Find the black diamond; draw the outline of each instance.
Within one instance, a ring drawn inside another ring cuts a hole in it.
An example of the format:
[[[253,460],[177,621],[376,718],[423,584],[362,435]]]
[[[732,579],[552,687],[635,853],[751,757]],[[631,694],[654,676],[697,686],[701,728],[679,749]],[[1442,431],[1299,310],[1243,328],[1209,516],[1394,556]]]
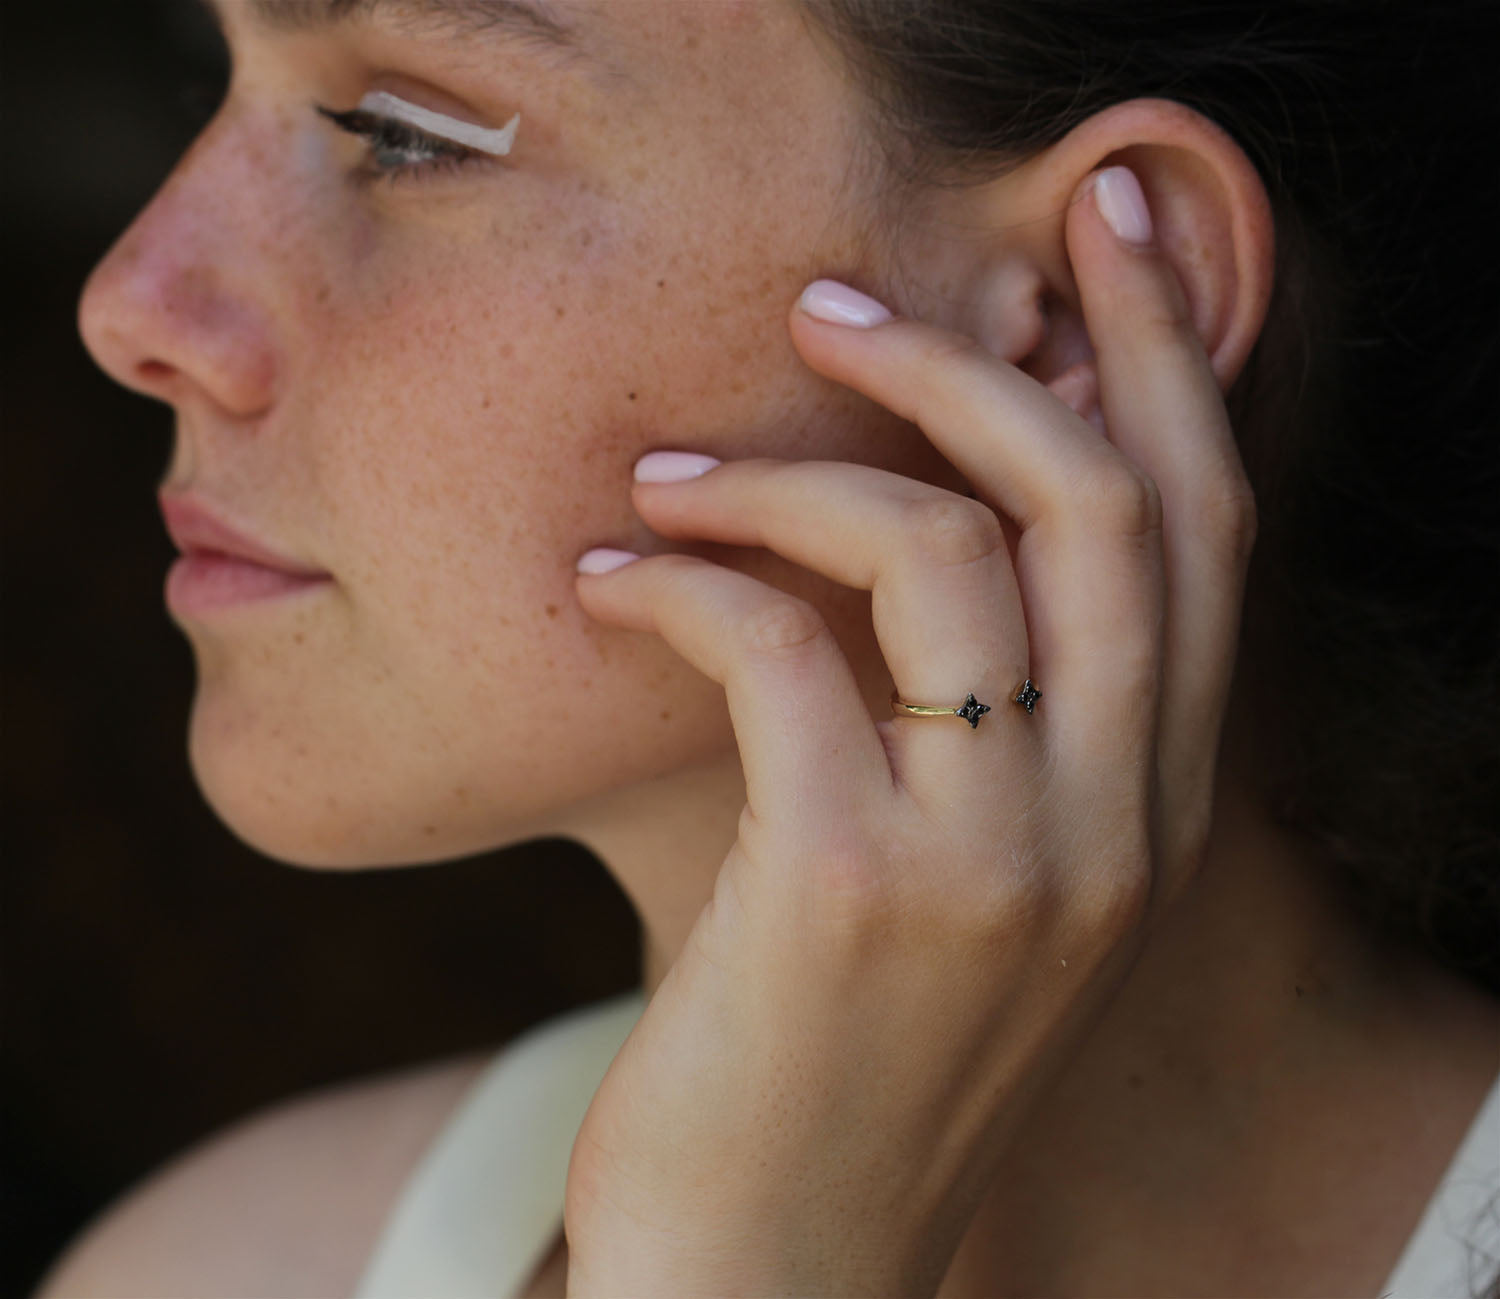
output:
[[[970,693],[961,707],[955,709],[955,713],[969,723],[972,729],[976,728],[980,718],[991,710],[990,706],[978,703],[974,695]]]
[[[1014,698],[1014,702],[1024,705],[1029,714],[1034,714],[1034,702],[1042,697],[1042,693],[1034,688],[1030,679],[1028,678],[1018,693]]]

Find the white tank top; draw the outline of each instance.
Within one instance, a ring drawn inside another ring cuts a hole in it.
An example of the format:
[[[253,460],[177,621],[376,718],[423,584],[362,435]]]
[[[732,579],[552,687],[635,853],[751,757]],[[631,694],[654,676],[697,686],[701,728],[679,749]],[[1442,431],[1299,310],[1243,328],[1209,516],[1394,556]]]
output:
[[[574,1140],[599,1082],[646,1005],[640,989],[567,1012],[533,1028],[498,1053],[429,1148],[397,1200],[356,1292],[356,1299],[514,1299],[541,1265],[560,1232],[567,1165]],[[1380,1296],[1385,1299],[1468,1299],[1500,1269],[1500,1079],[1496,1080]]]

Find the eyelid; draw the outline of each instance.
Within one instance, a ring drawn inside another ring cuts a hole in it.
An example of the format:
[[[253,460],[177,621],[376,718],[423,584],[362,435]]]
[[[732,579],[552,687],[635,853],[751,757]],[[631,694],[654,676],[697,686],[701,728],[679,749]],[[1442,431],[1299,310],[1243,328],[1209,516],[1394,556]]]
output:
[[[475,150],[499,156],[508,155],[511,150],[521,116],[518,112],[500,129],[484,128],[411,103],[385,91],[371,91],[362,98],[358,107],[366,112],[399,120],[419,129],[433,133]]]

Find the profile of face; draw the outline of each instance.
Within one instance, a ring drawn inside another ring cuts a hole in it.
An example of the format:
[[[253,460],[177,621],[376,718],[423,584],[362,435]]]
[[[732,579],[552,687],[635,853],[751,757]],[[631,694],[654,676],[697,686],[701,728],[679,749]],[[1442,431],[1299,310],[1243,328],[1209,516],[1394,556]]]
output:
[[[861,103],[836,57],[789,1],[616,0],[608,5],[498,6],[492,24],[464,26],[431,3],[390,3],[357,20],[288,22],[286,5],[220,0],[234,76],[220,111],[89,279],[80,307],[80,330],[95,359],[119,382],[173,406],[176,443],[163,486],[330,580],[287,596],[171,614],[190,640],[199,671],[188,745],[195,776],[211,805],[237,835],[282,861],[329,867],[439,860],[565,827],[564,811],[584,799],[733,751],[724,693],[653,636],[596,624],[574,598],[575,559],[593,545],[702,552],[816,599],[832,619],[856,627],[866,600],[759,551],[665,543],[646,529],[630,505],[630,466],[649,449],[918,463],[926,453],[892,416],[809,371],[788,342],[785,314],[804,284],[823,274],[859,281],[879,255],[859,174],[869,143]],[[380,90],[461,122],[497,128],[521,114],[511,152],[459,161],[370,143],[329,118]]]

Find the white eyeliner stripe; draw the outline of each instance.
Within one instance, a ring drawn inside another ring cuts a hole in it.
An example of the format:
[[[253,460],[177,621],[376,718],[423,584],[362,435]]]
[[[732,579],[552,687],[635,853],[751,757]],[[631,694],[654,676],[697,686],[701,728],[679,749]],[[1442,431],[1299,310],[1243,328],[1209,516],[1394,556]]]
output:
[[[507,155],[510,151],[517,131],[520,115],[516,114],[500,129],[483,128],[410,103],[384,91],[374,91],[366,94],[358,104],[361,110],[398,119],[471,148],[496,155]]]

